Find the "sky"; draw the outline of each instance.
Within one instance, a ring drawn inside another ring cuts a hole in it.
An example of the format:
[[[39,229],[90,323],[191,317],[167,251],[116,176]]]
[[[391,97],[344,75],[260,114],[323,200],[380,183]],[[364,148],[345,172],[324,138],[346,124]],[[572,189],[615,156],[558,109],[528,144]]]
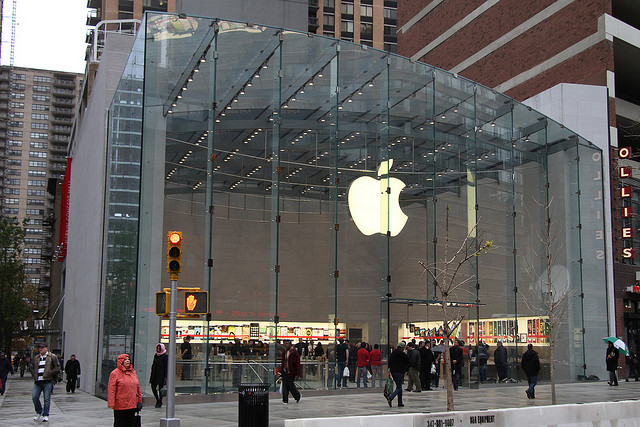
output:
[[[20,67],[84,73],[85,69],[86,34],[87,0],[17,0],[17,18],[14,66]],[[6,65],[10,64],[12,10],[13,0],[4,0],[4,13],[2,27],[1,64]]]

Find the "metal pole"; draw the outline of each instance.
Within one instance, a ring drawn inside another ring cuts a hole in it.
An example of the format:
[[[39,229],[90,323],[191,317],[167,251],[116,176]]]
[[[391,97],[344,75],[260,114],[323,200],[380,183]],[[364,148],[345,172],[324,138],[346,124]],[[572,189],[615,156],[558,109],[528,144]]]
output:
[[[174,417],[175,413],[175,389],[176,367],[176,329],[177,307],[177,278],[173,277],[175,273],[172,273],[170,300],[170,322],[169,339],[168,360],[167,383],[167,397],[166,418],[160,419],[160,427],[180,427],[180,420]]]

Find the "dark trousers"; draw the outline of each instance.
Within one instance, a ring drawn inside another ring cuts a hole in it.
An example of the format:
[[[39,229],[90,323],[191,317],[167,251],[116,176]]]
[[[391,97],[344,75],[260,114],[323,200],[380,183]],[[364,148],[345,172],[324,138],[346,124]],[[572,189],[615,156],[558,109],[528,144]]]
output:
[[[165,384],[159,384],[151,383],[151,386],[152,392],[156,400],[156,404],[161,405],[163,397],[162,398],[161,390],[164,385]]]
[[[135,417],[134,418],[136,409],[118,410],[114,410],[114,427],[134,427]]]
[[[610,385],[618,385],[618,382],[615,369],[614,371],[609,371]]]
[[[423,391],[424,390],[430,390],[431,388],[431,366],[423,365],[421,365],[420,376],[421,383]]]
[[[392,400],[397,396],[398,396],[398,405],[402,405],[403,404],[402,399],[402,386],[404,377],[404,373],[400,372],[391,372],[391,375],[395,383],[396,387],[396,388],[393,393],[389,396],[389,399]]]
[[[4,394],[6,386],[7,378],[8,375],[2,375],[4,376],[0,376],[0,394]]]
[[[281,377],[283,386],[282,389],[282,394],[283,402],[288,403],[288,394],[290,393],[296,401],[299,401],[301,396],[294,382],[294,377],[290,376],[285,372],[283,372]]]
[[[459,385],[461,384],[462,380],[461,381],[462,365],[460,364],[453,364],[452,367],[452,381],[454,389],[455,390],[457,390]]]
[[[537,383],[537,375],[535,376],[527,376],[528,386],[529,384],[528,391],[531,398],[535,398],[535,387]]]
[[[342,362],[338,361],[337,364],[337,382],[336,386],[339,387],[347,387],[347,377],[343,377],[344,368],[346,367],[346,362]]]
[[[498,376],[498,381],[502,381],[507,378],[508,378],[508,366],[505,362],[505,364],[496,365],[496,368]]]
[[[184,359],[183,357],[182,371],[181,376],[181,380],[190,380],[191,378],[190,371],[191,373],[190,359]]]
[[[67,376],[66,391],[69,392],[75,392],[77,380],[77,376],[73,375],[74,376],[68,375]]]

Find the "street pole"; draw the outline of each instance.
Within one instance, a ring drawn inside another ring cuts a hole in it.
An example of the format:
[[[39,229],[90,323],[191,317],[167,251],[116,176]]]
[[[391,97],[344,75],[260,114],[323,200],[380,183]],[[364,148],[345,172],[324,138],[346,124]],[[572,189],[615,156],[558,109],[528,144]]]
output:
[[[177,273],[171,273],[170,311],[169,315],[170,319],[169,341],[168,358],[167,385],[167,397],[166,418],[161,418],[160,423],[160,427],[180,427],[180,420],[175,417],[175,389],[176,367],[176,329],[177,307]]]

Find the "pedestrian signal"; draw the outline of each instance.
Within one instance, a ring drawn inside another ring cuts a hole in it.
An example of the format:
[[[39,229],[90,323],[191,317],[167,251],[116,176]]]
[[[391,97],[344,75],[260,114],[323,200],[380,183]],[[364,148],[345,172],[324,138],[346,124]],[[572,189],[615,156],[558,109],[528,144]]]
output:
[[[182,233],[177,231],[168,232],[167,262],[167,273],[181,273],[182,257]]]
[[[169,294],[165,292],[161,291],[156,293],[156,300],[155,309],[156,315],[162,315],[169,314],[170,310],[170,306],[169,305],[170,301]]]
[[[208,314],[208,302],[209,304],[208,292],[204,291],[198,291],[196,292],[185,292],[185,308],[184,310],[185,314]]]

